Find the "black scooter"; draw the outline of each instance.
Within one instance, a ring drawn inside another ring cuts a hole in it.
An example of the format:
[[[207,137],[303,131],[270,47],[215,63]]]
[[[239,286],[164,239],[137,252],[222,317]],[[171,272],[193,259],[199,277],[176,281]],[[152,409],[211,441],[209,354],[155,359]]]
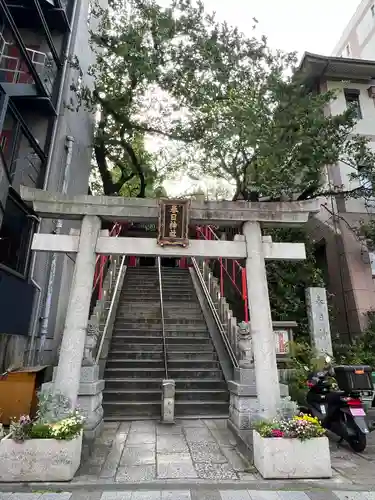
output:
[[[307,383],[309,390],[306,398],[307,402],[307,406],[301,409],[302,412],[318,418],[323,426],[341,438],[340,442],[347,441],[351,448],[357,452],[362,452],[366,448],[367,440],[367,435],[370,432],[365,419],[366,414],[361,399],[361,390],[336,390],[332,389],[332,385],[331,378],[334,374],[334,370],[330,368],[323,371],[310,374]],[[351,368],[354,374],[356,368],[358,372],[364,373],[362,367],[337,367],[346,369]]]

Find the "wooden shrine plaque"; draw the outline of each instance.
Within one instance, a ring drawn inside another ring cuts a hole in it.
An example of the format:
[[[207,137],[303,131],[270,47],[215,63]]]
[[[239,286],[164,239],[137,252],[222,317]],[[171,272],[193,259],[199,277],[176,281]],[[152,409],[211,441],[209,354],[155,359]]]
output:
[[[160,199],[159,204],[159,216],[158,239],[158,244],[161,246],[179,246],[186,247],[189,243],[188,234],[189,220],[190,200],[180,200]]]

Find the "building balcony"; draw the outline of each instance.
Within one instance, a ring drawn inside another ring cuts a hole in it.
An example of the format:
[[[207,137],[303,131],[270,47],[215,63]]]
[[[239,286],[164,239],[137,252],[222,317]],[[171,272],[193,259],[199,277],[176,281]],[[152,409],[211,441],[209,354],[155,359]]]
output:
[[[67,32],[70,28],[69,20],[71,15],[72,5],[74,0],[39,0],[38,2],[49,29],[52,31],[57,31],[61,33]],[[32,29],[34,27],[38,26],[40,17],[32,1],[28,0],[6,0],[6,4],[10,11],[15,22],[19,27]]]
[[[15,108],[10,104],[7,109],[0,138],[0,152],[6,168],[10,184],[15,191],[19,192],[20,185],[25,185],[35,187],[42,187],[44,179],[44,170],[46,158],[44,153],[38,142],[33,135]]]
[[[19,48],[10,37],[6,39],[4,34],[0,34],[0,83],[8,95],[17,97],[24,96],[36,96],[39,94],[37,85],[25,59],[22,56]],[[39,77],[45,91],[48,96],[52,96],[54,85],[58,71],[57,66],[51,54],[30,47],[26,47],[27,53]]]

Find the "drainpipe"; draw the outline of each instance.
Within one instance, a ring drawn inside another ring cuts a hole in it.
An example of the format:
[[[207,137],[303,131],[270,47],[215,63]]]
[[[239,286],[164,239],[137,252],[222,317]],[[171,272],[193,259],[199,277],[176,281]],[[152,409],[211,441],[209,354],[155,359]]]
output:
[[[64,90],[66,86],[66,76],[69,62],[69,58],[72,45],[73,33],[77,31],[75,28],[76,22],[76,17],[79,5],[81,4],[82,0],[74,0],[71,18],[72,22],[72,27],[69,32],[66,47],[63,58],[64,60],[61,74],[61,78],[59,90],[57,98],[56,108],[57,114],[54,121],[49,149],[49,153],[46,166],[45,177],[43,185],[43,190],[47,190],[50,174],[52,162],[52,158],[57,136],[59,122],[59,118],[62,114],[62,110]],[[30,278],[38,290],[39,291],[39,297],[35,317],[38,318],[42,295],[41,287],[34,278],[36,262],[36,252],[33,252],[30,268]],[[37,321],[35,319],[31,333],[30,346],[34,346],[37,327]],[[28,361],[28,365],[30,364],[32,355],[31,349],[29,350]],[[36,233],[40,233],[41,224],[39,224]]]
[[[53,253],[51,261],[47,290],[40,330],[39,359],[43,350],[48,330],[49,319],[51,310],[53,290],[56,272],[57,258],[57,253]],[[69,178],[70,169],[72,158],[74,138],[71,136],[67,136],[65,146],[67,151],[66,158],[62,190],[62,194],[66,194]],[[60,234],[62,226],[62,219],[57,219],[55,225],[54,234]]]

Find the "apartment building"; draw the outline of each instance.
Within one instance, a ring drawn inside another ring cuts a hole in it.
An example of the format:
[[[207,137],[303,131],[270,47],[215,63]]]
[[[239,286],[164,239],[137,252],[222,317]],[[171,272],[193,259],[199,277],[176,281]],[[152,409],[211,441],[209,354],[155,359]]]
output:
[[[359,58],[369,60],[375,60],[375,0],[362,0],[350,21],[344,30],[342,35],[332,53],[333,56]]]
[[[366,324],[367,312],[375,308],[375,271],[370,264],[372,256],[357,232],[360,223],[374,217],[375,205],[367,203],[363,199],[345,198],[341,196],[323,198],[320,213],[309,222],[309,232],[316,246],[316,253],[319,263],[325,268],[327,288],[333,294],[332,301],[336,314],[333,327],[333,333],[340,336],[342,340],[351,340],[362,331]],[[337,90],[337,98],[326,109],[327,113],[338,114],[344,111],[347,106],[356,106],[358,121],[354,132],[368,136],[371,140],[370,147],[375,149],[375,108],[374,91],[375,61],[338,57],[329,57],[306,53],[301,61],[299,72],[304,78],[305,84],[315,91]],[[338,186],[347,192],[360,186],[358,182],[350,179],[351,167],[344,163],[326,166],[325,177],[327,191],[331,191]]]
[[[87,194],[91,159],[94,117],[83,108],[76,110],[70,108],[76,104],[76,96],[71,87],[72,82],[77,80],[78,72],[71,64],[72,56],[77,56],[83,73],[81,84],[91,84],[86,71],[94,59],[89,47],[90,0],[0,0],[0,370],[5,371],[9,366],[25,363],[50,363],[54,357],[62,327],[72,273],[72,257],[43,254],[32,255],[31,244],[33,234],[40,229],[44,232],[68,232],[74,226],[56,221],[40,221],[19,196],[21,185],[75,194]]]

